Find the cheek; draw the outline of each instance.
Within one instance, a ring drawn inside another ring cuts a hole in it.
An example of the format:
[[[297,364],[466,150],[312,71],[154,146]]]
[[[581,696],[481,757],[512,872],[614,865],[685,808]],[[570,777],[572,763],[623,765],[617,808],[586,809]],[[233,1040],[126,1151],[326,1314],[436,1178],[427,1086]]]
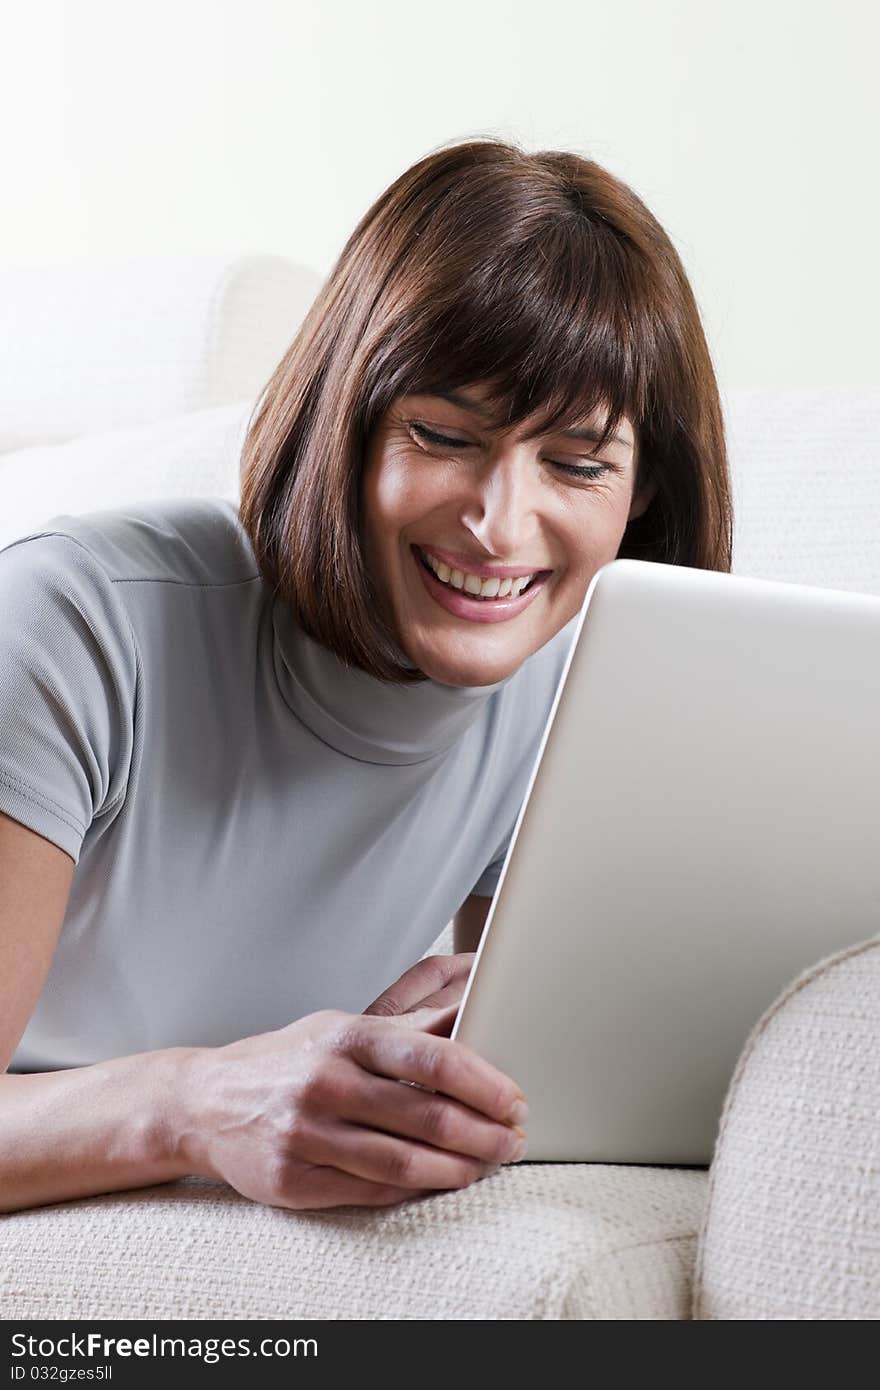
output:
[[[627,523],[628,513],[628,500],[607,494],[591,496],[588,507],[580,508],[566,516],[563,529],[565,549],[571,573],[580,580],[589,580],[598,568],[615,558]]]
[[[365,479],[364,495],[368,523],[375,537],[393,542],[397,531],[419,521],[436,501],[427,476],[401,458],[392,457],[379,460],[374,468],[370,470]]]

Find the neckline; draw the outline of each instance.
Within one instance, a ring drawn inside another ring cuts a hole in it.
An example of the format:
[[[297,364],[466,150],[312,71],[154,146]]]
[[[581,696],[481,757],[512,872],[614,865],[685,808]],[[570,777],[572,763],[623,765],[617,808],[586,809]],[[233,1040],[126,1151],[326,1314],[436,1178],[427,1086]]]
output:
[[[451,747],[477,719],[489,699],[512,679],[512,674],[492,685],[471,687],[451,686],[431,679],[405,686],[386,682],[345,664],[335,653],[308,636],[296,622],[288,606],[276,597],[272,603],[273,657],[275,672],[281,694],[293,714],[326,744],[345,755],[365,762],[393,765],[416,764],[438,756]],[[401,653],[406,665],[417,668]]]

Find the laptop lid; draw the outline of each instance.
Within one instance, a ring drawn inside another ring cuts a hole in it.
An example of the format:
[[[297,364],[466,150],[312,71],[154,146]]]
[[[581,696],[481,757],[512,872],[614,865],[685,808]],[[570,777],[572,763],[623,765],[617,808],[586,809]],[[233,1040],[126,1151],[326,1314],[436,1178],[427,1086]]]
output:
[[[791,978],[827,954],[880,932],[880,598],[640,561],[616,560],[598,571],[587,593],[452,1036],[485,1056],[522,1086],[530,1107],[528,1159],[699,1165],[710,1161],[726,1088],[751,1028]]]

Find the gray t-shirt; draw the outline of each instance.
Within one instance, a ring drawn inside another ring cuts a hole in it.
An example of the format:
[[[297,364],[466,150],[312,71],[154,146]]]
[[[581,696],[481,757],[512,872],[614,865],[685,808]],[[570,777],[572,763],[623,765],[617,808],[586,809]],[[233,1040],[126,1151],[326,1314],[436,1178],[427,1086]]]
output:
[[[574,620],[511,676],[490,687],[456,688],[431,680],[412,687],[394,686],[352,669],[304,634],[261,578],[234,503],[214,497],[148,503],[76,517],[62,516],[0,551],[0,809],[56,844],[75,860],[71,897],[49,976],[10,1068],[16,1071],[49,1070],[172,1045],[214,1045],[275,1028],[322,1007],[360,1011],[424,953],[470,893],[493,894],[574,629]]]

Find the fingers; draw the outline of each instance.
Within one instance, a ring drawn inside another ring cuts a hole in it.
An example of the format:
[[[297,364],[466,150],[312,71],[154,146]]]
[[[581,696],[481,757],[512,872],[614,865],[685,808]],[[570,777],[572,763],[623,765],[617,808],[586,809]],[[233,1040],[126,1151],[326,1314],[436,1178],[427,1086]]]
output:
[[[525,1099],[517,1084],[464,1044],[378,1019],[353,1018],[339,1038],[345,1053],[366,1070],[390,1079],[410,1081],[453,1098],[499,1122],[517,1122],[517,1104]]]
[[[304,1164],[294,1162],[291,1166],[289,1178],[286,1184],[281,1185],[270,1204],[300,1210],[317,1210],[349,1205],[379,1207],[392,1205],[427,1195],[431,1189],[422,1190],[369,1181],[330,1165]]]
[[[516,1161],[525,1154],[525,1134],[521,1128],[495,1122],[456,1101],[421,1088],[373,1077],[369,1083],[350,1093],[340,1107],[340,1118],[397,1136],[411,1138],[421,1143],[496,1165]]]
[[[299,1152],[309,1163],[333,1166],[376,1185],[405,1190],[444,1190],[461,1188],[487,1175],[490,1165],[471,1156],[453,1153],[375,1130],[328,1119],[300,1137]]]
[[[407,1012],[417,1006],[442,1006],[459,1001],[475,958],[473,953],[461,953],[454,955],[429,957],[413,966],[364,1010],[365,1014],[389,1017]]]

